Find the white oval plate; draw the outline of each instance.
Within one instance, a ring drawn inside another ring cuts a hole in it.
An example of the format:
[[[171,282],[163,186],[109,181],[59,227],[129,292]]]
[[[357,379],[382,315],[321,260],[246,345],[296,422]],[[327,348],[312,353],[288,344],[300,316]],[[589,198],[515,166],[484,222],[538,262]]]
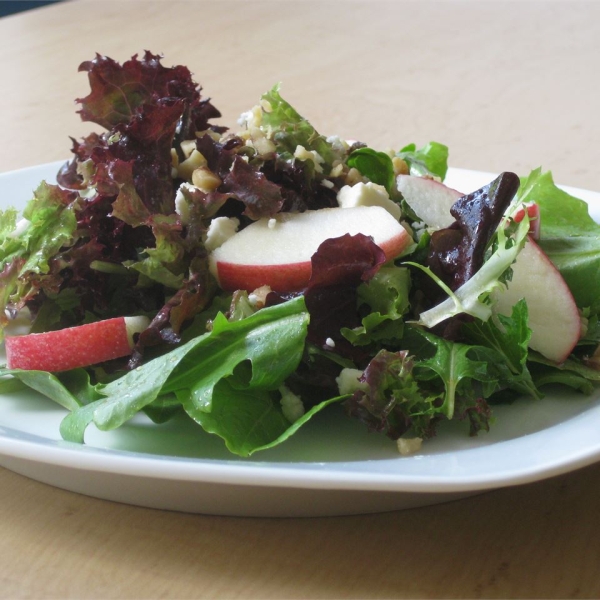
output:
[[[250,460],[230,456],[219,439],[204,432],[187,418],[156,426],[140,416],[113,432],[100,432],[89,427],[85,446],[63,442],[58,432],[65,410],[31,391],[0,395],[0,465],[44,483],[99,498],[161,509],[238,516],[313,516],[367,513],[432,504],[496,488],[530,482],[564,473],[600,460],[600,389],[591,398],[558,389],[540,401],[520,400],[509,406],[495,407],[495,424],[489,432],[470,439],[466,423],[444,423],[437,437],[425,443],[420,453],[406,457],[398,455],[395,444],[380,434],[369,434],[359,422],[346,418],[337,406],[316,417],[282,446],[258,454]],[[14,206],[22,207],[42,179],[53,180],[60,163],[53,163],[0,175],[0,208]],[[453,169],[446,180],[452,187],[468,192],[493,179],[493,174]],[[600,194],[567,188],[571,193],[590,202],[592,217],[600,221]]]

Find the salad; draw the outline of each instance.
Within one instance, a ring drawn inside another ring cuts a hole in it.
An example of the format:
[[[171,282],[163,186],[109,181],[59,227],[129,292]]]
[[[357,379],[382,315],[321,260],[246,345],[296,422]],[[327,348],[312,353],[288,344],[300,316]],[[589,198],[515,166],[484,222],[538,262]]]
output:
[[[320,133],[283,98],[277,84],[230,129],[214,122],[221,115],[184,66],[164,67],[160,57],[148,52],[121,64],[100,54],[79,68],[88,74],[91,93],[78,100],[81,118],[103,129],[71,144],[73,156],[58,172],[56,186],[42,181],[21,215],[12,207],[0,212],[0,332],[7,350],[7,364],[0,367],[0,392],[20,386],[33,388],[68,410],[59,430],[65,440],[83,443],[87,426],[115,430],[142,410],[157,426],[183,413],[206,431],[221,437],[230,451],[242,457],[282,443],[319,412],[337,405],[341,419],[352,418],[396,442],[401,453],[413,452],[448,420],[464,421],[465,435],[489,430],[497,403],[542,399],[546,385],[563,385],[589,395],[600,378],[600,228],[589,215],[586,204],[555,186],[550,173],[537,169],[523,178],[507,171],[479,190],[454,190],[444,185],[449,150],[438,142],[386,151]],[[29,333],[13,336],[10,323],[27,317]]]

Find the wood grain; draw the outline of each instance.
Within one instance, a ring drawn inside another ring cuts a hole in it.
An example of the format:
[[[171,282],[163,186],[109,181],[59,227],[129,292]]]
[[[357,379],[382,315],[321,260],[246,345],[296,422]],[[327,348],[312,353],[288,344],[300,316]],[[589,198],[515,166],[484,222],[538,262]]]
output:
[[[70,136],[80,137],[93,129],[77,117],[74,99],[87,94],[87,81],[76,67],[97,52],[123,60],[146,49],[165,54],[165,64],[187,64],[223,114],[222,122],[231,126],[274,82],[283,81],[283,94],[323,132],[361,139],[381,149],[434,139],[450,145],[452,166],[494,171],[513,170],[521,174],[538,165],[553,171],[558,182],[600,191],[598,142],[600,138],[600,2],[397,1],[205,2],[79,1],[65,3],[0,19],[0,172],[68,157]],[[600,465],[541,482],[497,491],[443,505],[386,514],[320,519],[244,519],[170,513],[116,504],[61,491],[0,469],[0,598],[587,598],[600,596],[600,510]]]

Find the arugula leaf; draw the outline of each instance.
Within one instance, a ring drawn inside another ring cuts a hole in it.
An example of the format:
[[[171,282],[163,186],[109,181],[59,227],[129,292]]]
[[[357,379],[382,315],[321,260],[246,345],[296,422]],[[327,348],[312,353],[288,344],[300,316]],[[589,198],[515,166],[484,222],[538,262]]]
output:
[[[365,176],[374,183],[384,186],[390,195],[395,188],[395,178],[393,165],[390,156],[383,152],[379,152],[367,147],[355,149],[350,155],[347,162],[348,166],[356,168],[361,174]]]
[[[486,362],[471,359],[467,356],[472,349],[471,345],[449,341],[422,330],[414,330],[435,348],[434,356],[424,360],[420,360],[415,363],[415,374],[421,380],[431,379],[437,375],[441,380],[445,389],[443,404],[439,410],[449,419],[453,419],[457,394],[471,395],[473,391],[473,380],[486,384],[484,395],[488,395],[497,381],[489,374]]]
[[[80,369],[58,374],[54,374],[43,371],[0,368],[0,378],[10,375],[26,386],[44,395],[65,408],[72,411],[77,410],[82,406],[94,400],[98,397],[89,381],[89,376],[84,370]]]
[[[532,372],[535,383],[539,386],[550,384],[560,384],[568,386],[586,394],[591,394],[596,388],[594,384],[600,383],[600,370],[587,365],[572,355],[569,359],[560,364],[556,364],[535,351],[530,351],[529,359],[532,364]]]
[[[118,427],[164,394],[175,393],[179,399],[186,398],[184,406],[193,416],[199,411],[209,413],[212,409],[213,392],[219,381],[232,375],[240,363],[249,360],[252,366],[250,379],[243,384],[245,389],[259,392],[277,389],[297,366],[302,356],[308,320],[303,298],[299,298],[265,309],[243,320],[228,322],[222,314],[217,315],[212,331],[192,340],[186,344],[133,370],[116,380],[104,385],[100,384],[95,388],[101,398],[73,412],[64,419],[61,425],[61,433],[67,441],[83,442],[85,430],[92,421],[100,430],[110,430]]]
[[[396,155],[401,158],[408,164],[410,175],[420,176],[429,175],[437,176],[443,181],[446,175],[448,168],[448,147],[437,142],[432,141],[418,151],[415,144],[410,144],[401,149]]]
[[[497,315],[485,322],[477,320],[464,324],[461,331],[465,336],[467,342],[478,345],[473,348],[473,353],[481,360],[486,361],[491,371],[497,373],[501,387],[509,388],[523,394],[540,399],[541,395],[533,381],[527,366],[527,359],[529,354],[528,345],[531,335],[531,331],[528,326],[528,311],[526,302],[523,298],[513,307],[511,316]]]
[[[286,440],[314,415],[330,404],[341,401],[342,397],[332,398],[315,406],[292,424],[286,419],[276,395],[265,390],[248,389],[235,375],[221,380],[214,388],[211,412],[199,411],[187,395],[181,394],[181,401],[187,413],[208,432],[215,434],[222,438],[230,451],[240,456],[248,456],[258,451],[272,447]]]

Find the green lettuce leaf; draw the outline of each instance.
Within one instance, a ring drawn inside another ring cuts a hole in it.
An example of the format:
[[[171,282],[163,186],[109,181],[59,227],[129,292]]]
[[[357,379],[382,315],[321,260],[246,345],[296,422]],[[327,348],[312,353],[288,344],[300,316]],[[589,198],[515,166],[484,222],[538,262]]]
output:
[[[432,175],[444,180],[448,169],[448,147],[442,144],[432,141],[422,148],[417,149],[415,144],[410,144],[401,149],[396,155],[402,159],[408,164],[410,175],[419,176]]]
[[[360,346],[369,344],[373,342],[381,342],[401,339],[404,327],[403,316],[409,307],[410,275],[408,269],[394,266],[387,266],[381,268],[369,282],[361,284],[357,291],[359,307],[363,309],[368,306],[369,311],[367,315],[363,317],[361,326],[353,329],[346,328],[342,329],[343,336],[354,344]]]
[[[29,296],[38,293],[34,283],[34,277],[41,278],[50,271],[49,261],[63,246],[72,242],[76,228],[76,218],[72,202],[75,195],[56,186],[42,182],[23,212],[26,228],[16,235],[17,221],[17,213],[10,209],[0,215],[0,341],[2,337],[2,327],[6,325],[5,309],[9,305],[17,306]]]
[[[293,156],[297,146],[300,145],[310,151],[316,151],[324,160],[327,165],[331,165],[335,157],[335,153],[330,143],[303,117],[286,101],[279,95],[280,84],[276,84],[272,89],[265,93],[262,97],[263,114],[261,127],[271,136],[279,152],[285,155]]]
[[[390,156],[383,152],[379,152],[367,147],[363,147],[355,150],[351,153],[348,159],[348,166],[355,168],[372,182],[384,186],[390,195],[395,187],[395,178],[393,165]]]
[[[588,207],[585,202],[572,196],[555,185],[550,171],[543,173],[538,167],[525,179],[518,195],[519,200],[536,202],[540,209],[541,237],[539,243],[541,247],[558,269],[572,292],[577,304],[581,308],[591,307],[594,314],[600,312],[600,227],[589,214]]]

